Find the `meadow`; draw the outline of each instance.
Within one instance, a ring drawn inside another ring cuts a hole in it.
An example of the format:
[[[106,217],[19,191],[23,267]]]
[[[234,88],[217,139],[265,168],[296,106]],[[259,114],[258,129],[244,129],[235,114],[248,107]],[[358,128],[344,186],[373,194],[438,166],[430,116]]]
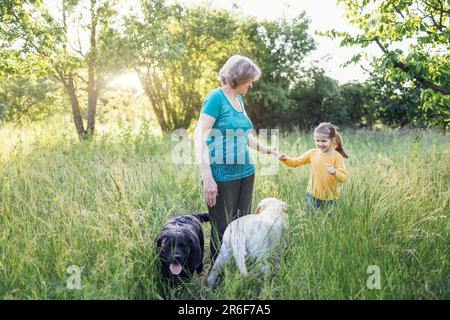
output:
[[[342,195],[337,206],[328,216],[322,211],[311,217],[302,216],[309,167],[291,169],[281,165],[275,175],[262,175],[258,167],[252,207],[265,197],[278,197],[289,204],[287,233],[290,245],[284,251],[279,273],[262,276],[252,268],[248,277],[240,276],[234,264],[229,264],[215,288],[209,290],[204,283],[206,272],[175,288],[167,289],[163,294],[159,285],[154,240],[163,223],[174,213],[206,212],[197,166],[193,164],[177,165],[172,162],[171,154],[174,144],[170,136],[157,134],[144,125],[136,130],[125,125],[109,131],[98,132],[93,142],[79,142],[70,121],[62,122],[51,121],[21,126],[4,125],[0,127],[0,299],[162,299],[285,299],[450,299],[450,223],[449,219],[450,141],[448,137],[434,131],[362,130],[343,131],[344,145],[352,155],[346,162],[350,177],[342,188]],[[308,131],[281,134],[279,149],[290,155],[297,155],[313,147],[312,137]],[[68,289],[69,266],[78,266],[81,271],[81,289]],[[380,273],[380,289],[370,289],[366,284],[371,275],[369,266],[378,266]],[[205,225],[206,247],[204,252],[209,252],[209,225]],[[210,268],[209,254],[205,256],[206,271]]]

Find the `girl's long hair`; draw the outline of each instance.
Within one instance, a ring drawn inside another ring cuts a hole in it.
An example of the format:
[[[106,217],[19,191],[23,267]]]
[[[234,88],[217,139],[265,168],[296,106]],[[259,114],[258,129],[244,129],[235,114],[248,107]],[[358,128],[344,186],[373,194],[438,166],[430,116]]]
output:
[[[343,141],[341,136],[338,131],[337,132],[338,127],[328,122],[324,122],[319,124],[319,126],[315,128],[314,132],[328,135],[330,139],[334,139],[336,143],[336,147],[335,150],[341,154],[344,158],[349,158],[349,154],[347,150],[343,148]]]

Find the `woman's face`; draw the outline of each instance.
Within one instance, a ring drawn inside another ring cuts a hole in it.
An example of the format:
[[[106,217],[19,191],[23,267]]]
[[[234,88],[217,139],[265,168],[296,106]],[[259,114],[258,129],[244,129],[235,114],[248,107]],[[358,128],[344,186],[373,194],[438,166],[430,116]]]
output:
[[[235,88],[237,94],[244,95],[246,94],[249,88],[252,88],[252,85],[254,80],[249,80],[237,86],[236,89]]]

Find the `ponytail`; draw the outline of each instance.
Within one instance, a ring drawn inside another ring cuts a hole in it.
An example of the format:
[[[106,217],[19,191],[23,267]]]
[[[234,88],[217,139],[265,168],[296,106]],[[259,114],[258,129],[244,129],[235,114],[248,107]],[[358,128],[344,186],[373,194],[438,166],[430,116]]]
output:
[[[335,150],[341,154],[344,158],[349,158],[349,156],[348,152],[343,146],[342,139],[341,135],[337,132],[335,137],[336,141],[336,146]]]

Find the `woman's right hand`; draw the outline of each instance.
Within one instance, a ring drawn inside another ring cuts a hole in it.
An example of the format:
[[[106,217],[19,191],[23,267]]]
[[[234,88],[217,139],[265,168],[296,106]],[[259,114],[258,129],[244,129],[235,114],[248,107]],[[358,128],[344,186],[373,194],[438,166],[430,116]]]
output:
[[[276,147],[272,146],[271,147],[267,147],[266,150],[266,154],[273,154],[274,156],[279,157],[279,153]]]
[[[218,188],[217,184],[213,178],[214,177],[207,177],[203,179],[203,187],[204,191],[205,199],[209,207],[213,207],[216,203],[216,199],[218,195]]]

